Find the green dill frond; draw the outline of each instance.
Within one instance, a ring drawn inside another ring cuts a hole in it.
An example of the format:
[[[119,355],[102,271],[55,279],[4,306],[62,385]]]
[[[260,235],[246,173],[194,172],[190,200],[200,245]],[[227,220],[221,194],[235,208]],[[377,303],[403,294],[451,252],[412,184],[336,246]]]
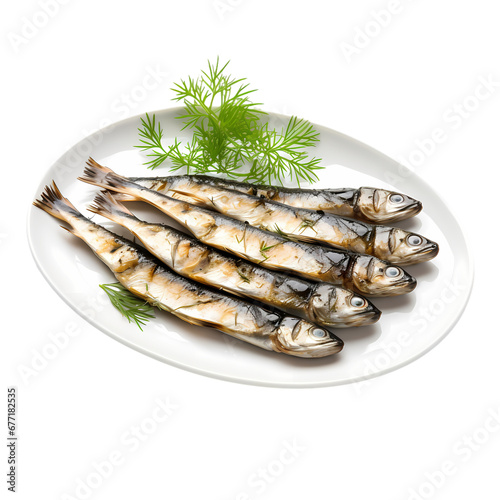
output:
[[[317,235],[317,231],[314,228],[315,224],[316,226],[317,221],[307,220],[309,219],[304,219],[300,225],[299,228],[300,232],[303,233],[307,228],[311,228]]]
[[[263,261],[267,260],[269,258],[266,254],[268,251],[275,247],[279,245],[279,243],[272,245],[266,246],[265,242],[263,241],[262,240],[261,245],[259,251],[264,258]]]
[[[250,279],[239,271],[238,272],[237,270],[238,274],[242,280],[243,281],[247,283],[250,283]]]
[[[182,130],[189,129],[193,134],[192,140],[183,145],[176,138],[174,144],[166,147],[162,145],[163,131],[155,116],[142,118],[139,133],[140,144],[136,146],[146,152],[150,159],[144,164],[153,169],[169,159],[171,171],[186,169],[187,173],[219,173],[232,177],[239,177],[250,182],[271,184],[276,181],[282,185],[287,178],[299,185],[305,181],[311,183],[318,179],[316,171],[320,169],[320,158],[309,158],[306,148],[316,146],[320,135],[309,122],[293,116],[281,131],[270,129],[267,120],[268,114],[256,108],[262,103],[253,103],[250,98],[254,92],[244,78],[237,79],[225,73],[229,62],[221,64],[218,58],[215,64],[208,62],[208,68],[196,79],[189,77],[173,86],[173,100],[184,104],[184,113],[179,117],[183,122]],[[241,171],[244,166],[250,167],[245,171]]]
[[[284,232],[278,225],[279,224],[275,224],[274,229],[271,230],[276,233],[283,238],[289,241],[297,241],[289,234]]]
[[[309,158],[305,148],[315,146],[319,139],[319,135],[310,123],[293,116],[289,121],[287,127],[279,132],[275,130],[270,130],[267,123],[261,124],[256,131],[255,135],[249,139],[249,143],[244,153],[249,153],[244,159],[251,164],[250,172],[244,175],[247,181],[262,184],[272,184],[275,179],[281,184],[287,178],[294,182],[300,187],[301,182],[312,183],[318,179],[316,172],[324,167],[319,166],[320,158]]]
[[[104,290],[112,304],[128,321],[130,323],[134,321],[142,332],[142,326],[143,326],[151,319],[155,317],[153,312],[154,310],[153,306],[133,294],[120,283],[116,282],[117,283],[105,284],[99,284],[100,288]]]
[[[243,241],[244,243],[244,248],[246,252],[246,240],[247,226],[246,224],[242,235],[241,238],[238,238],[238,235],[235,235],[236,240],[240,245]]]

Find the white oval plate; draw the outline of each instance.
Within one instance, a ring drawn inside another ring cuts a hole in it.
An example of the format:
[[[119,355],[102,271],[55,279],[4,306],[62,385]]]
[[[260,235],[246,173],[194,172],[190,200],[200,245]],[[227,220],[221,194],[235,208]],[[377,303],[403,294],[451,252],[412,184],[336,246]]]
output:
[[[409,270],[418,280],[418,286],[412,294],[400,297],[377,299],[373,301],[383,312],[381,321],[368,327],[338,330],[338,334],[345,342],[344,350],[338,355],[320,359],[300,359],[262,350],[214,330],[190,325],[165,312],[157,311],[156,316],[141,332],[136,326],[128,323],[113,307],[97,285],[116,281],[110,271],[97,259],[86,245],[59,227],[59,222],[32,206],[28,216],[28,236],[34,259],[45,278],[62,299],[91,324],[115,339],[141,352],[164,362],[196,373],[241,383],[285,387],[310,387],[327,386],[364,380],[399,368],[423,355],[443,339],[457,321],[466,305],[472,285],[473,272],[464,237],[457,222],[441,199],[426,183],[396,162],[360,142],[325,127],[316,126],[322,137],[313,153],[323,159],[324,170],[320,171],[320,181],[314,186],[328,188],[369,186],[388,187],[408,194],[424,202],[424,211],[414,219],[400,223],[401,227],[419,232],[440,243],[440,254],[431,262],[413,266]],[[89,155],[123,175],[168,175],[168,168],[160,168],[152,172],[143,166],[144,156],[134,145],[138,143],[137,129],[140,117],[133,117],[96,132],[74,146],[53,165],[44,176],[35,195],[39,196],[44,186],[54,179],[63,193],[84,213],[97,190],[77,180]],[[185,135],[178,119],[180,108],[155,112],[164,130],[166,140]],[[132,208],[141,216],[153,221],[169,221],[167,216],[136,202]],[[127,233],[97,216],[96,221],[123,235]],[[285,123],[286,117],[272,114],[273,127]]]

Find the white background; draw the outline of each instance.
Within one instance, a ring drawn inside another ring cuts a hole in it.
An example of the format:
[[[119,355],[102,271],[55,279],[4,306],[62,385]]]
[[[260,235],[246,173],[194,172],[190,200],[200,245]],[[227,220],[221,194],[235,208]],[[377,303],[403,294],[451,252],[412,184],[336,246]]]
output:
[[[198,498],[231,500],[239,498],[393,499],[422,498],[457,499],[499,497],[500,426],[488,416],[500,412],[497,262],[498,234],[493,217],[498,211],[498,184],[500,120],[500,83],[463,120],[449,121],[449,110],[473,95],[481,78],[500,82],[498,11],[491,0],[458,1],[402,0],[388,21],[372,21],[376,13],[398,4],[390,1],[267,1],[259,0],[102,2],[46,1],[52,17],[41,15],[43,0],[5,3],[2,18],[2,216],[0,226],[2,265],[2,386],[19,386],[19,454],[18,499],[84,498],[76,485],[90,477],[98,484],[93,465],[119,452],[123,459],[88,498]],[[302,116],[352,136],[411,166],[410,153],[438,127],[446,131],[446,139],[415,170],[442,195],[463,226],[476,262],[476,279],[469,306],[451,334],[430,353],[405,368],[373,380],[361,388],[352,385],[312,390],[283,390],[239,385],[205,378],[157,362],[119,344],[85,323],[57,297],[34,267],[25,236],[26,214],[42,173],[70,146],[104,124],[149,110],[171,106],[169,86],[181,77],[195,74],[217,55],[230,60],[233,75],[249,77],[266,109]],[[73,329],[78,333],[58,355],[28,379],[19,373],[51,340],[50,335]],[[136,447],[127,439],[134,426],[151,425],[157,398],[169,398],[178,408]],[[142,101],[124,102],[151,69],[157,67],[162,80]],[[348,58],[341,47],[357,42],[356,52]],[[371,31],[362,48],[360,30]],[[285,451],[286,443],[297,448],[296,456]],[[29,28],[31,20],[45,26]]]

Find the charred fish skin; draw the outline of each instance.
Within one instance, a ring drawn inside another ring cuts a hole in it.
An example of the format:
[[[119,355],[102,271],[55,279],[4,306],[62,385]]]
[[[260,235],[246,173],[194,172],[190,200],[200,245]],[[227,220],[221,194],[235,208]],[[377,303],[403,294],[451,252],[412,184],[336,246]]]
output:
[[[356,278],[358,274],[352,271],[359,268],[356,262],[367,262],[358,255],[349,252],[290,240],[275,233],[262,230],[232,218],[167,196],[139,185],[90,159],[87,163],[84,176],[78,178],[84,182],[124,194],[129,198],[143,200],[162,211],[185,227],[199,240],[218,249],[226,251],[269,269],[278,270],[286,269],[303,277],[317,281],[324,281],[343,286],[363,294],[372,294],[371,289],[376,294],[387,296],[408,293],[414,289],[416,281],[402,269],[397,280],[387,274],[385,279],[377,275],[374,283],[370,283],[370,273],[361,280]],[[371,262],[385,268],[393,265],[372,257]],[[383,284],[388,286],[381,292]]]
[[[440,249],[436,243],[420,235],[397,228],[371,224],[319,211],[293,207],[270,200],[263,196],[259,197],[204,182],[196,182],[191,178],[186,182],[173,182],[166,194],[164,184],[153,183],[152,186],[167,195],[171,194],[183,199],[199,201],[202,205],[234,218],[248,222],[257,227],[272,231],[278,231],[303,241],[312,241],[378,257],[396,264],[409,265],[426,261],[435,257]]]
[[[322,326],[341,328],[355,326],[362,326],[374,323],[380,318],[380,311],[367,300],[351,291],[332,285],[309,282],[292,275],[288,275],[272,271],[212,248],[191,237],[164,224],[148,223],[137,218],[107,191],[96,196],[94,203],[88,210],[107,218],[126,228],[144,244],[145,248],[177,273],[201,283],[219,288],[242,297],[255,299],[294,315],[302,316]]]
[[[52,187],[47,186],[40,199],[34,202],[35,206],[55,217],[69,224],[71,233],[82,239],[125,287],[135,294],[188,322],[196,325],[212,327],[239,339],[265,349],[301,357],[321,357],[340,352],[344,343],[332,333],[305,320],[284,314],[279,314],[192,282],[162,266],[160,262],[138,246],[127,240],[116,235],[86,218],[61,194],[54,183]]]
[[[333,189],[309,189],[291,188],[250,184],[212,176],[202,175],[186,175],[182,176],[148,177],[134,177],[130,179],[143,186],[189,202],[181,193],[188,192],[196,186],[202,184],[229,189],[252,195],[262,197],[294,207],[315,210],[320,210],[373,223],[384,224],[405,220],[418,214],[422,209],[422,203],[407,195],[390,190],[370,187]],[[169,194],[169,191],[179,191],[177,195]],[[202,205],[201,201],[195,203]]]

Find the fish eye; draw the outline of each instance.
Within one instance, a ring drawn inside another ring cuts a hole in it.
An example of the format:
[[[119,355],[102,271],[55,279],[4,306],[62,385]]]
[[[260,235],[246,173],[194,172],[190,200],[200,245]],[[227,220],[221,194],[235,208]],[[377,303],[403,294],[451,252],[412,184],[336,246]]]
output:
[[[402,203],[404,200],[403,196],[399,194],[392,194],[389,198],[391,202],[398,204],[398,203]]]
[[[324,338],[327,336],[327,332],[325,330],[317,328],[314,328],[311,333],[312,333],[312,336],[318,339]]]
[[[389,277],[393,278],[398,276],[400,273],[400,269],[399,269],[395,267],[387,267],[385,271],[386,276]]]
[[[355,296],[351,298],[350,302],[353,307],[361,307],[365,305],[365,301],[363,298],[356,296]]]
[[[408,243],[413,246],[417,246],[421,244],[422,243],[422,239],[420,236],[416,235],[409,235],[407,239]]]

